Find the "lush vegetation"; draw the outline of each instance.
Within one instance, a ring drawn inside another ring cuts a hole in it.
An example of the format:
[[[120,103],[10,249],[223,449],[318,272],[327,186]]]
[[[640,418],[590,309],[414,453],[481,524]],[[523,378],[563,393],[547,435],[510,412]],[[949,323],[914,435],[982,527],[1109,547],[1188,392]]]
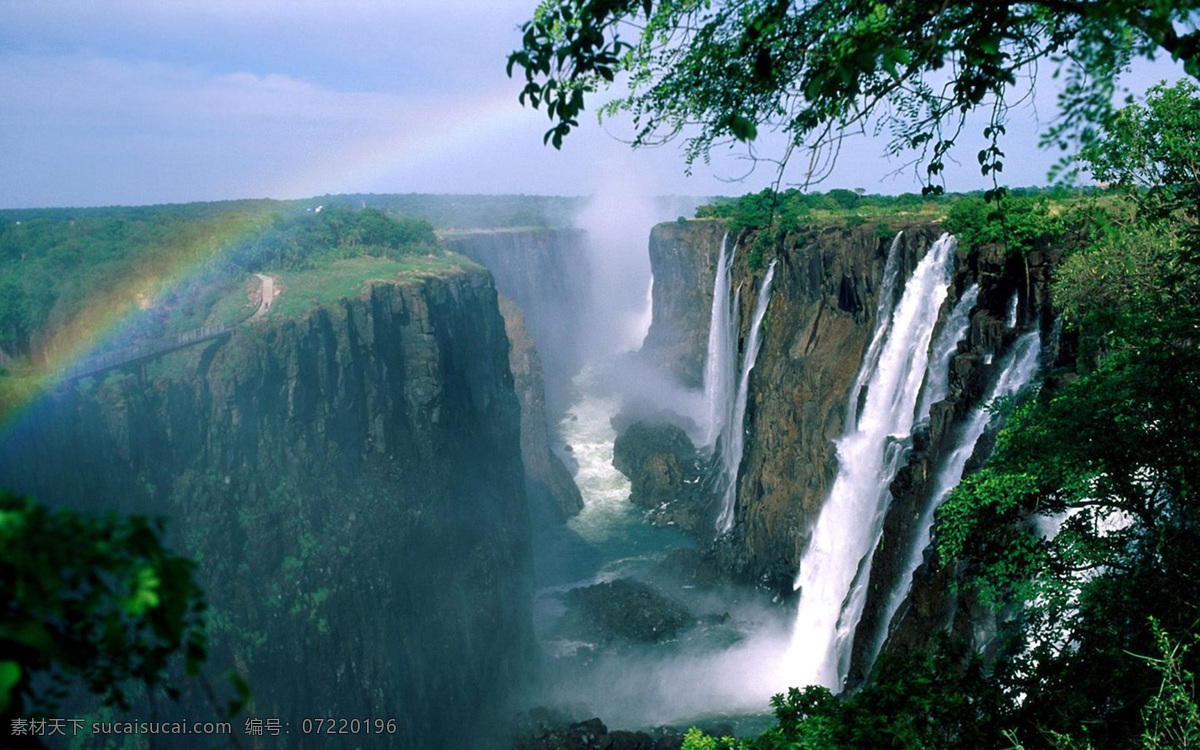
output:
[[[722,219],[734,233],[752,232],[754,238],[749,257],[751,267],[759,267],[788,234],[832,226],[853,227],[870,222],[881,235],[891,235],[895,223],[919,221],[941,222],[958,237],[964,247],[987,243],[1006,244],[1013,253],[1031,249],[1036,242],[1061,239],[1068,225],[1064,212],[1076,220],[1083,197],[1104,200],[1102,190],[1053,188],[1012,188],[1001,198],[1003,205],[986,201],[982,194],[951,194],[924,196],[910,193],[893,196],[869,194],[862,190],[833,189],[827,192],[804,192],[795,189],[779,192],[770,189],[732,199],[718,199],[697,209],[696,217]]]
[[[376,209],[279,212],[274,205],[232,204],[226,210],[134,211],[127,217],[38,218],[0,223],[0,348],[11,357],[38,354],[38,348],[53,350],[56,336],[68,340],[79,338],[90,317],[122,315],[130,322],[105,344],[117,346],[203,325],[219,302],[233,296],[241,299],[225,317],[251,312],[241,281],[248,273],[298,271],[353,257],[397,258],[439,253],[431,225],[423,219],[391,217]]]
[[[7,725],[10,718],[53,715],[71,689],[80,685],[105,705],[129,710],[130,690],[163,690],[168,696],[178,697],[179,689],[171,684],[181,673],[195,676],[207,657],[208,647],[204,626],[205,601],[193,578],[194,564],[164,547],[162,524],[139,517],[95,517],[64,509],[50,510],[27,498],[0,491],[0,609],[0,716]],[[234,679],[242,697],[230,709],[235,714],[247,696],[245,683]]]
[[[1099,135],[1096,148],[1083,151],[1083,165],[1112,184],[1117,194],[1079,201],[1065,210],[1042,197],[1004,197],[999,203],[967,198],[948,205],[946,222],[970,244],[1000,242],[1021,253],[1050,238],[1068,251],[1051,288],[1062,317],[1064,346],[1071,358],[1032,398],[1003,406],[1009,415],[986,467],[963,480],[937,515],[936,550],[938,563],[953,570],[961,593],[1002,614],[1001,656],[985,670],[948,644],[933,654],[879,662],[863,690],[840,699],[814,687],[775,698],[777,726],[752,740],[720,740],[692,732],[687,748],[829,748],[1056,747],[1061,748],[1194,747],[1200,738],[1200,718],[1193,687],[1200,629],[1200,516],[1200,406],[1194,397],[1200,382],[1200,173],[1194,167],[1200,143],[1200,88],[1185,81],[1151,88],[1145,103],[1127,106]]]
[[[318,305],[356,296],[371,282],[418,276],[437,276],[473,264],[469,259],[452,254],[428,256],[413,256],[397,258],[367,256],[337,260],[313,269],[282,273],[281,279],[286,291],[270,310],[271,317],[292,317]]]

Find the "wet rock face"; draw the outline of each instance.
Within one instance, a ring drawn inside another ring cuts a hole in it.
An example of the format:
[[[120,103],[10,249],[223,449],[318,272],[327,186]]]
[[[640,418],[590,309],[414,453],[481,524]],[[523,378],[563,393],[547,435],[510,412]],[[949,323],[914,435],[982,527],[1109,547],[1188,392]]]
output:
[[[889,544],[889,540],[910,538],[942,458],[951,450],[956,428],[962,418],[980,402],[990,378],[995,377],[995,364],[1023,330],[1041,329],[1047,360],[1053,362],[1059,354],[1050,333],[1054,316],[1049,294],[1052,272],[1061,260],[1061,251],[1043,242],[1024,258],[1010,255],[1004,246],[988,245],[975,248],[955,277],[955,294],[961,293],[971,282],[980,284],[979,303],[972,315],[967,335],[951,360],[948,398],[933,407],[929,424],[906,466],[902,467],[891,487],[893,501],[885,520],[884,533],[872,573],[867,605],[854,646],[851,679],[862,679],[864,652],[869,637],[886,633],[885,651],[900,653],[932,647],[934,634],[948,630],[954,638],[968,645],[972,652],[985,652],[1006,616],[990,610],[956,585],[962,573],[958,566],[941,566],[931,545],[924,562],[914,575],[909,598],[891,623],[878,621],[880,601],[893,588],[901,584],[900,544]],[[994,444],[994,434],[985,432],[965,469],[968,474],[982,465]],[[1007,328],[1007,305],[1015,293],[1019,301],[1016,329]]]
[[[871,334],[884,265],[894,233],[865,225],[849,229],[830,229],[789,237],[777,254],[771,300],[763,322],[761,351],[751,378],[746,420],[747,440],[740,472],[734,531],[718,545],[723,566],[737,577],[761,583],[788,594],[811,528],[837,474],[836,440],[843,433],[849,393]],[[765,268],[750,268],[745,250],[740,246],[733,267],[734,286],[742,285],[740,346],[744,346]],[[939,232],[935,226],[906,226],[902,240],[903,268],[911,269]]]
[[[848,394],[871,334],[885,259],[894,233],[869,224],[849,229],[826,229],[788,237],[778,252],[771,299],[762,328],[762,347],[752,376],[746,418],[747,440],[740,473],[734,532],[719,540],[716,549],[722,567],[733,576],[788,592],[810,528],[836,474],[836,440],[842,432]],[[650,249],[654,279],[654,321],[643,349],[646,355],[691,387],[701,387],[716,266],[726,226],[715,220],[658,225],[652,233]],[[736,242],[731,285],[741,289],[739,351],[745,346],[765,267],[749,266],[749,236],[730,238]],[[905,227],[902,268],[909,272],[941,230],[931,224]]]
[[[654,281],[652,323],[642,348],[643,354],[660,367],[674,374],[682,385],[693,388],[702,387],[704,357],[706,350],[716,265],[720,256],[721,242],[726,230],[723,222],[699,220],[683,223],[673,222],[655,226],[651,232],[649,250]]]
[[[361,296],[314,310],[299,319],[246,326],[225,339],[164,357],[149,383],[118,371],[66,387],[38,404],[0,447],[0,484],[75,507],[166,515],[175,546],[199,562],[198,577],[223,624],[210,662],[213,675],[237,666],[253,687],[256,716],[395,716],[399,747],[469,748],[481,737],[483,724],[524,681],[533,658],[530,532],[520,451],[520,411],[510,372],[509,348],[490,275],[478,269],[436,278],[373,285]],[[294,747],[324,747],[322,738],[291,735]],[[198,697],[190,716],[212,711]]]
[[[605,645],[618,644],[655,644],[675,639],[685,630],[695,624],[695,617],[682,605],[645,583],[627,578],[570,590],[565,596],[567,610],[557,628],[564,637]]]
[[[509,299],[500,297],[500,310],[505,322],[505,330],[510,342],[509,361],[513,375],[514,385],[521,407],[521,451],[525,472],[525,482],[531,508],[536,517],[560,521],[579,513],[583,506],[582,496],[571,475],[559,457],[551,451],[542,364],[535,345],[526,328],[524,312]]]
[[[682,428],[672,424],[647,422],[637,422],[624,429],[614,443],[614,466],[631,480],[631,503],[648,509],[648,519],[657,525],[677,525],[685,531],[696,533],[707,529],[712,520],[711,499],[704,489],[705,461]]]

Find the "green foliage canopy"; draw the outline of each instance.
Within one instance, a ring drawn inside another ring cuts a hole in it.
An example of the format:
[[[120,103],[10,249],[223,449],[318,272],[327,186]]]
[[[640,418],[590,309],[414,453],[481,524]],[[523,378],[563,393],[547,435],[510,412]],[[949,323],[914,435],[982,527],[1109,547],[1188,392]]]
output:
[[[161,526],[144,518],[91,517],[63,509],[51,510],[27,498],[0,491],[0,647],[0,717],[27,716],[40,711],[50,711],[72,681],[79,680],[88,691],[101,697],[105,704],[128,709],[126,689],[131,681],[172,690],[165,682],[173,662],[179,657],[188,673],[193,675],[207,656],[203,597],[193,578],[194,564],[163,547]],[[49,675],[50,682],[34,679]]]
[[[1137,3],[1130,0],[931,3],[915,0],[886,3],[848,0],[724,0],[545,0],[524,27],[522,46],[508,57],[508,72],[521,67],[526,83],[519,99],[544,110],[553,124],[544,139],[558,148],[577,122],[587,96],[627,72],[630,93],[605,105],[601,113],[631,112],[635,125],[634,145],[655,143],[689,130],[686,151],[689,166],[721,142],[753,141],[763,125],[782,130],[792,148],[808,148],[806,182],[828,174],[844,134],[870,126],[890,131],[892,155],[913,151],[924,164],[925,191],[939,192],[944,160],[964,129],[967,113],[980,108],[990,116],[978,160],[983,173],[995,176],[1005,167],[999,141],[1006,129],[1008,105],[1039,64],[1051,64],[1065,81],[1059,99],[1059,117],[1043,141],[1063,148],[1094,143],[1097,127],[1111,120],[1116,81],[1133,58],[1165,53],[1182,62],[1190,75],[1200,76],[1200,33],[1196,26],[1197,1]]]
[[[995,604],[1020,604],[1020,643],[1009,678],[1015,691],[1025,695],[1018,723],[1030,730],[1072,733],[1086,723],[1091,741],[1101,746],[1125,746],[1142,732],[1143,714],[1161,680],[1128,655],[1160,651],[1154,623],[1175,636],[1194,633],[1200,620],[1200,564],[1193,553],[1200,545],[1200,407],[1193,396],[1200,384],[1200,266],[1197,262],[1197,192],[1180,182],[1167,185],[1179,164],[1154,166],[1145,156],[1159,144],[1177,154],[1189,154],[1200,140],[1190,115],[1199,102],[1194,85],[1152,88],[1146,102],[1121,113],[1093,151],[1084,151],[1098,174],[1139,175],[1147,181],[1130,192],[1135,213],[1116,212],[1065,260],[1051,289],[1062,310],[1068,334],[1078,342],[1075,372],[1062,375],[1035,400],[1016,407],[986,467],[963,481],[938,513],[938,549],[941,560],[968,565],[970,586]],[[1195,672],[1196,656],[1183,653],[1178,669]]]
[[[1200,203],[1200,140],[1194,136],[1200,131],[1200,87],[1185,78],[1172,86],[1161,83],[1148,90],[1145,104],[1132,104],[1120,110],[1108,125],[1104,139],[1088,145],[1081,155],[1098,181],[1110,182],[1123,189],[1134,199],[1145,217],[1164,218],[1177,211],[1192,212],[1191,220],[1195,220],[1194,210]]]

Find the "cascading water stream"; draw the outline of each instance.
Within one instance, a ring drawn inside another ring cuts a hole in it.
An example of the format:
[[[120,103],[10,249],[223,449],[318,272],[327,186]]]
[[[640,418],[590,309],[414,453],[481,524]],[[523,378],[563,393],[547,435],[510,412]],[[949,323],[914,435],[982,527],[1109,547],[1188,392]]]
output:
[[[738,307],[730,303],[731,282],[730,271],[737,245],[730,246],[728,232],[721,242],[721,255],[718,260],[713,291],[708,340],[704,366],[704,395],[707,414],[707,436],[705,442],[710,447],[715,445],[730,415],[735,386],[736,332],[737,325],[734,319]]]
[[[727,532],[733,527],[738,473],[744,448],[744,424],[750,376],[755,365],[761,344],[761,328],[770,299],[771,287],[777,260],[772,260],[762,282],[751,323],[751,327],[743,359],[736,397],[734,401],[730,420],[722,440],[722,464],[724,471],[724,491],[721,510],[717,523],[718,530],[723,533]]]
[[[900,246],[903,235],[902,231],[896,234],[890,246],[886,261],[878,298],[874,328],[871,341],[864,356],[848,399],[846,424],[851,425],[857,420],[860,394],[866,384],[866,380],[877,364],[883,345],[892,326],[892,314],[896,301],[896,287],[899,280],[900,254]]]
[[[910,277],[885,329],[877,325],[876,334],[883,333],[876,360],[865,356],[857,380],[867,389],[863,409],[837,444],[839,469],[830,494],[821,510],[802,560],[795,586],[801,594],[788,660],[790,684],[821,684],[840,691],[847,671],[853,634],[862,614],[872,555],[878,543],[888,502],[888,487],[906,454],[921,386],[925,378],[931,339],[950,284],[956,239],[946,233],[933,244]]]
[[[956,303],[948,319],[937,336],[931,350],[931,359],[928,366],[926,380],[917,411],[916,422],[920,423],[929,418],[932,405],[945,399],[948,392],[949,380],[949,364],[958,344],[964,337],[969,325],[970,313],[978,301],[978,284],[973,284]]]
[[[914,537],[909,540],[904,571],[897,587],[891,593],[885,606],[882,626],[873,643],[865,665],[868,670],[882,647],[892,620],[911,590],[913,575],[922,563],[925,551],[931,540],[935,512],[961,480],[966,465],[991,420],[990,407],[998,400],[1016,395],[1032,378],[1038,369],[1041,350],[1039,334],[1034,331],[1020,337],[1005,357],[999,375],[983,401],[972,410],[960,428],[954,448],[943,461],[931,486],[931,490],[917,525]]]
[[[1014,291],[1009,301],[1007,308],[1007,312],[1005,326],[1009,329],[1015,329],[1018,322],[1018,293]]]
[[[624,351],[631,352],[639,351],[642,347],[649,332],[653,318],[653,292],[654,280],[652,272],[646,290],[644,308],[633,320],[628,339],[625,344]]]

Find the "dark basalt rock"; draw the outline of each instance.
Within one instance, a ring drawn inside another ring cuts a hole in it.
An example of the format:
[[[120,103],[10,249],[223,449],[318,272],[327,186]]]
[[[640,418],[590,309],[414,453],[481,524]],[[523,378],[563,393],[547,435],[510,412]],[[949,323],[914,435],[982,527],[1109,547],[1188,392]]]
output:
[[[694,388],[701,387],[716,266],[720,255],[721,241],[727,229],[723,221],[703,221],[674,222],[657,225],[650,234],[649,251],[654,277],[654,299],[652,323],[642,348],[643,355],[656,364],[675,375],[682,385]]]
[[[599,718],[592,718],[584,721],[572,722],[543,709],[534,709],[529,712],[529,718],[519,722],[510,750],[679,750],[683,741],[683,732],[667,727],[657,729],[652,733],[641,731],[610,730]]]
[[[552,420],[560,417],[570,401],[569,385],[571,377],[583,362],[587,340],[584,323],[593,312],[592,285],[584,232],[577,229],[518,228],[446,233],[440,239],[442,246],[473,259],[493,273],[497,291],[514,302],[524,313],[526,327],[536,345],[545,374],[547,409]]]
[[[810,230],[786,237],[776,248],[772,298],[763,323],[761,350],[751,378],[745,421],[746,443],[739,474],[734,528],[705,550],[727,576],[764,586],[787,598],[819,509],[826,500],[837,470],[836,441],[844,433],[848,395],[873,329],[884,265],[896,229],[901,229],[901,274],[906,277],[943,229],[934,223],[883,228],[874,225]],[[950,397],[932,408],[929,423],[915,433],[909,459],[892,486],[893,501],[874,560],[860,637],[890,632],[897,647],[920,648],[932,633],[948,628],[980,644],[996,629],[976,604],[952,592],[953,573],[921,569],[911,604],[893,623],[877,622],[883,599],[897,584],[903,570],[904,539],[910,538],[936,470],[964,415],[979,401],[1004,352],[1020,334],[1006,325],[1007,306],[1015,293],[1018,300],[1017,330],[1042,330],[1046,363],[1061,359],[1074,343],[1045,336],[1054,326],[1048,283],[1061,253],[1040,241],[1030,254],[1011,254],[1000,244],[960,249],[949,301],[953,303],[972,283],[979,283],[978,303],[966,339],[950,362]],[[647,355],[677,374],[685,385],[700,386],[715,268],[725,227],[718,221],[663,224],[653,229],[651,257],[655,281],[655,321],[645,345]],[[765,267],[748,264],[752,232],[737,236],[731,282],[740,291],[738,348],[744,348]],[[856,643],[853,672],[863,670],[863,644]],[[649,465],[647,477],[670,476],[669,467]],[[986,455],[992,441],[986,434],[980,442],[976,463]]]
[[[679,750],[683,742],[685,730],[670,726],[662,726],[643,731],[610,730],[601,719],[593,717],[582,721],[574,721],[567,714],[537,706],[513,722],[511,743],[505,746],[506,750]],[[734,736],[733,727],[725,723],[702,722],[697,726],[707,734],[716,737]]]
[[[577,514],[583,509],[582,496],[569,471],[557,454],[551,451],[543,371],[540,355],[526,328],[524,312],[515,303],[501,295],[498,306],[505,322],[505,330],[510,341],[509,358],[515,388],[521,407],[521,451],[525,472],[525,482],[531,508],[537,518],[546,517],[559,522]]]
[[[695,617],[682,605],[644,582],[623,578],[609,582],[573,589],[564,596],[567,610],[558,626],[560,633],[566,637],[604,644],[653,644],[673,640],[695,623]]]
[[[676,525],[686,531],[695,533],[708,527],[711,515],[709,497],[702,486],[706,463],[682,428],[672,424],[662,423],[634,422],[620,434],[614,444],[614,466],[631,480],[630,502],[648,509],[648,520],[657,525]]]
[[[119,371],[65,385],[32,407],[27,418],[0,442],[0,485],[83,510],[133,512],[167,517],[173,546],[198,561],[197,578],[224,625],[211,651],[210,674],[237,669],[254,688],[254,709],[260,716],[396,717],[395,747],[472,748],[506,700],[524,685],[533,662],[531,533],[520,451],[520,409],[510,373],[509,348],[491,276],[477,267],[438,276],[369,284],[361,294],[289,318],[251,323],[210,344],[169,354],[148,366],[148,382]],[[203,695],[184,694],[184,717],[209,715],[212,707]],[[291,748],[326,747],[324,738],[292,733]]]

